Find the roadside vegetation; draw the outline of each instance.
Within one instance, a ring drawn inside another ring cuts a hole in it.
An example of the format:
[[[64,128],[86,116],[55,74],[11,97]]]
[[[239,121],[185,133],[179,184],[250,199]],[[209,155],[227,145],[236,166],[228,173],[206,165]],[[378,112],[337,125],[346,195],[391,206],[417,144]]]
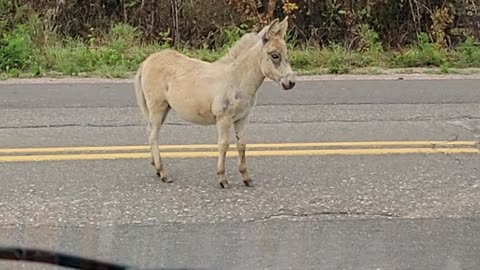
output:
[[[345,1],[329,1],[337,3],[330,10],[336,12],[332,15],[330,28],[317,28],[327,32],[323,35],[319,33],[306,36],[306,30],[312,31],[312,26],[300,28],[308,16],[300,16],[307,11],[299,5],[310,1],[264,1],[266,6],[279,5],[280,12],[272,13],[255,11],[243,15],[248,6],[237,6],[245,1],[225,1],[237,13],[235,18],[214,30],[206,31],[199,26],[193,29],[203,29],[203,37],[192,31],[189,36],[186,27],[191,23],[187,20],[183,29],[178,23],[182,18],[174,18],[174,27],[166,26],[156,30],[135,20],[129,9],[139,8],[139,1],[113,1],[125,11],[122,15],[110,15],[109,23],[84,20],[85,25],[76,23],[83,17],[69,17],[73,22],[63,21],[60,7],[71,13],[76,6],[67,7],[51,6],[36,6],[34,1],[0,0],[0,78],[55,76],[80,76],[129,77],[148,54],[167,48],[174,48],[186,54],[208,61],[214,61],[224,54],[228,48],[246,32],[259,29],[273,16],[290,15],[292,29],[289,33],[290,61],[293,68],[300,74],[322,74],[327,73],[340,74],[356,72],[363,69],[367,73],[375,73],[385,69],[405,69],[423,67],[434,67],[440,72],[446,73],[465,68],[480,68],[480,47],[475,26],[466,27],[468,20],[464,20],[461,28],[459,16],[479,17],[476,10],[460,15],[455,6],[446,4],[430,8],[430,17],[422,24],[422,17],[415,14],[405,19],[403,29],[409,31],[413,23],[418,26],[414,31],[404,33],[403,39],[393,33],[387,35],[386,24],[379,21],[382,17],[366,7],[362,9],[344,9]],[[360,14],[347,33],[330,33],[342,24],[339,20],[356,13]],[[177,5],[174,0],[160,1]],[[124,20],[114,19],[112,16],[120,16]],[[183,7],[187,11],[193,7]],[[398,16],[390,19],[400,20]],[[59,1],[42,1],[55,3]]]

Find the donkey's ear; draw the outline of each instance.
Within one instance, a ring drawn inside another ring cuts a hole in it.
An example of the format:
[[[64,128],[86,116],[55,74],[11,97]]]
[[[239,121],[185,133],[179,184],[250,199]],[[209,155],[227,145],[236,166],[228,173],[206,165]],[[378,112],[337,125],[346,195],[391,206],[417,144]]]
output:
[[[270,28],[278,23],[279,23],[279,19],[277,18],[276,18],[271,22],[270,22],[269,26],[268,24],[269,28]]]
[[[266,32],[264,36],[263,37],[263,41],[265,42],[267,41],[276,35],[279,29],[278,24],[279,26],[279,20],[280,19],[276,18],[266,27]]]
[[[282,37],[285,37],[286,34],[288,29],[288,16],[286,16],[279,24],[280,29],[281,33],[280,33]]]
[[[270,26],[270,24],[268,25],[266,25],[258,34],[259,37],[264,37],[266,34]]]
[[[275,36],[283,38],[286,34],[288,26],[288,17],[287,15],[280,23],[278,18],[276,19],[271,23],[269,28],[267,32],[267,39]]]

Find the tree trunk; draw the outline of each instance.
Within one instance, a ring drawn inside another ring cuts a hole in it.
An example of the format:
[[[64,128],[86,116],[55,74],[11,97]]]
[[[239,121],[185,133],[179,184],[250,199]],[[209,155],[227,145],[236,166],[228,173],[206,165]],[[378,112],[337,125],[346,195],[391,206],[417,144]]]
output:
[[[171,0],[172,10],[172,25],[174,30],[173,43],[174,47],[176,47],[179,45],[180,41],[179,21],[180,0]]]

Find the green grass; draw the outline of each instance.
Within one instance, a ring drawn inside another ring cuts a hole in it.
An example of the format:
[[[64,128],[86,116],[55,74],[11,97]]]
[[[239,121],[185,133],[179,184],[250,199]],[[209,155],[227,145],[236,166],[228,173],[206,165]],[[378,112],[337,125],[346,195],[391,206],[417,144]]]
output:
[[[138,41],[141,33],[129,25],[119,24],[112,27],[110,33],[97,37],[90,37],[88,41],[73,40],[59,40],[54,33],[50,32],[39,36],[35,28],[36,23],[34,19],[31,24],[21,25],[11,32],[3,35],[0,39],[0,79],[17,77],[66,76],[94,76],[116,78],[126,77],[135,72],[139,65],[149,54],[170,47],[164,43],[143,45]],[[375,32],[362,25],[357,30],[361,39],[357,50],[349,50],[340,44],[334,44],[324,47],[306,47],[289,45],[289,59],[293,69],[300,74],[341,74],[357,72],[372,74],[379,73],[384,69],[390,69],[428,67],[437,68],[439,73],[452,73],[459,69],[470,68],[480,68],[480,46],[478,42],[470,37],[454,49],[442,49],[437,47],[426,34],[419,35],[417,44],[400,51],[384,51]],[[221,42],[226,45],[215,50],[183,48],[179,50],[187,55],[207,61],[214,61],[220,58],[233,43],[240,37],[243,32],[229,29],[221,38]]]

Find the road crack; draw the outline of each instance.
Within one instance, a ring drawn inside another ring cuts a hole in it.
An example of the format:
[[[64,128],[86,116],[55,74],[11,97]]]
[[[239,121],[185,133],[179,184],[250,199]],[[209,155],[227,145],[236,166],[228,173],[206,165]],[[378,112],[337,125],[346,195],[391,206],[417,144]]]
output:
[[[300,213],[278,213],[265,216],[259,219],[250,220],[250,222],[254,222],[265,221],[275,219],[287,218],[302,217],[310,217],[331,216],[358,216],[379,217],[383,217],[394,218],[399,216],[392,213],[388,213],[384,212],[378,213],[373,213],[353,211],[354,212],[348,211],[318,211],[320,212]]]
[[[283,102],[277,103],[271,103],[257,104],[256,107],[271,106],[341,106],[364,105],[461,105],[476,104],[480,104],[477,102],[466,101],[464,102],[407,102],[337,102],[339,103],[334,102],[330,102],[308,103],[281,103]]]
[[[267,120],[253,120],[249,122],[252,124],[304,124],[327,123],[371,123],[394,122],[423,122],[428,121],[445,122],[457,126],[462,126],[450,122],[464,119],[471,120],[480,120],[480,117],[468,115],[463,116],[447,118],[436,118],[433,116],[418,116],[409,118],[397,119],[321,119],[317,119],[301,121],[293,120],[275,120],[271,121]],[[92,123],[69,123],[67,124],[56,124],[34,125],[8,126],[0,126],[0,129],[25,129],[48,128],[82,127],[108,128],[109,127],[142,127],[146,125],[139,123],[112,124],[100,123],[96,124]],[[195,126],[195,125],[187,122],[179,121],[166,121],[163,125],[170,126]],[[468,129],[466,129],[475,134],[475,130]]]
[[[53,124],[51,125],[33,125],[15,126],[0,126],[0,129],[25,129],[44,128],[55,128],[74,127],[78,127],[83,125],[77,124]]]
[[[298,107],[309,106],[343,106],[366,105],[466,105],[473,104],[471,105],[480,104],[477,102],[466,101],[464,102],[397,102],[331,102],[323,102],[301,103],[290,103],[286,102],[272,103],[260,103],[255,106],[257,107],[280,106],[294,106]],[[120,108],[131,108],[135,109],[139,107],[134,104],[126,104],[106,105],[91,105],[87,104],[75,105],[60,105],[56,106],[51,104],[47,104],[46,106],[32,106],[27,109],[87,109]],[[26,106],[15,104],[2,104],[2,109],[20,109],[24,110]]]

